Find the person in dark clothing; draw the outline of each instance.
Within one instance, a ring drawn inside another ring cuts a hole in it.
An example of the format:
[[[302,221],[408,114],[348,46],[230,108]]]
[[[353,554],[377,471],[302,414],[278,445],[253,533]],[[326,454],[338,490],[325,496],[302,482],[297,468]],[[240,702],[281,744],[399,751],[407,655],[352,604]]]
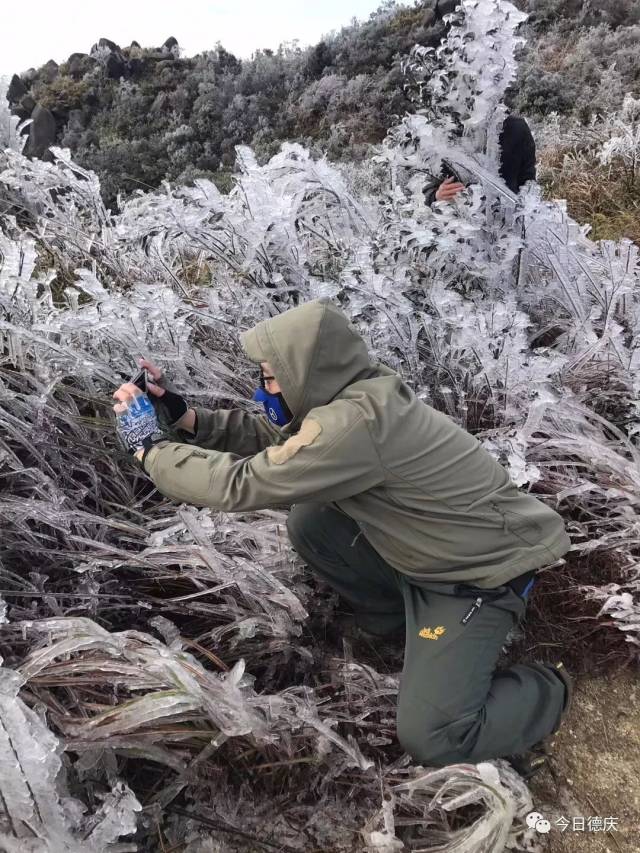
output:
[[[535,143],[529,127],[525,119],[519,116],[508,115],[505,119],[499,141],[501,152],[501,158],[500,175],[512,192],[517,193],[527,181],[536,179],[536,154]]]
[[[499,139],[501,153],[499,174],[511,191],[517,193],[527,181],[536,179],[536,158],[535,143],[529,127],[525,119],[519,116],[509,115],[505,119]],[[431,205],[436,201],[447,201],[453,199],[466,186],[444,165],[440,176],[429,183],[424,189],[427,204]]]

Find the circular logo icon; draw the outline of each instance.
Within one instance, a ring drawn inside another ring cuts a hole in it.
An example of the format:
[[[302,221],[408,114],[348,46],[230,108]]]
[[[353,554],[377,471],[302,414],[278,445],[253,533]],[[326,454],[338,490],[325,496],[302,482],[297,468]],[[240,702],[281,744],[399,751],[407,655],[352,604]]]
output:
[[[271,406],[269,409],[269,414],[270,418],[274,421],[277,421],[278,417],[276,412],[275,411]]]
[[[535,826],[536,830],[540,833],[549,833],[551,826],[550,822],[546,819],[542,819],[537,822]]]

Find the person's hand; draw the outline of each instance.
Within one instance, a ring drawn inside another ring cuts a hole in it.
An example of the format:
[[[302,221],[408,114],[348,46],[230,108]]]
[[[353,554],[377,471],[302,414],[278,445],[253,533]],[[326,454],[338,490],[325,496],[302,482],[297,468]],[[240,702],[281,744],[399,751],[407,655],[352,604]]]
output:
[[[163,396],[166,390],[164,386],[164,375],[162,369],[147,359],[140,357],[137,360],[139,366],[147,370],[148,377],[155,381],[147,383],[147,388],[153,397],[159,398]]]
[[[116,428],[119,436],[130,453],[134,454],[149,447],[154,443],[165,438],[159,426],[155,411],[147,395],[131,382],[123,383],[114,393],[113,397],[118,401],[113,407],[116,417]]]
[[[138,362],[141,367],[146,369],[149,377],[155,381],[147,381],[147,387],[150,401],[156,410],[161,420],[165,421],[167,426],[174,428],[187,412],[189,407],[184,398],[164,387],[164,377],[161,369],[147,359],[139,358]]]
[[[465,188],[464,183],[456,182],[453,177],[449,177],[441,184],[436,192],[435,197],[437,201],[448,201],[452,199]]]

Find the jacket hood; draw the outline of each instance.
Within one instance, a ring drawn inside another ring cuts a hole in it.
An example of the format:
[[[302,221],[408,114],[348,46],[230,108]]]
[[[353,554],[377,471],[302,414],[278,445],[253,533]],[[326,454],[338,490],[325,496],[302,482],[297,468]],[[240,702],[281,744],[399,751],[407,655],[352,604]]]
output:
[[[301,305],[261,322],[240,336],[241,344],[248,358],[255,363],[269,362],[286,402],[294,417],[288,428],[298,425],[311,409],[330,403],[346,386],[376,373],[370,359],[365,342],[344,313],[325,297]]]

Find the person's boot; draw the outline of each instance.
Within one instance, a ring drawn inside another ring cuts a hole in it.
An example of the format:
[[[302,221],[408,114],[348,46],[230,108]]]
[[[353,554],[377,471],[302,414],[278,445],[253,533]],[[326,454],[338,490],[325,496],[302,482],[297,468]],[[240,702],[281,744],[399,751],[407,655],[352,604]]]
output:
[[[542,739],[525,752],[505,757],[506,761],[525,779],[529,779],[544,767],[548,766],[551,755],[550,750],[551,739],[558,730],[563,720],[570,711],[573,695],[573,685],[572,680],[562,662],[554,664],[543,664],[549,668],[553,669],[554,673],[563,681],[566,690],[565,699],[558,724],[549,735]]]
[[[550,756],[548,750],[548,746],[545,738],[526,751],[526,752],[505,757],[505,759],[511,766],[523,779],[527,780],[537,773],[549,764]]]
[[[565,701],[558,724],[552,731],[551,735],[555,734],[558,730],[563,720],[570,711],[573,697],[573,680],[561,661],[553,665],[545,664],[554,671],[554,672],[563,682],[566,690]]]

